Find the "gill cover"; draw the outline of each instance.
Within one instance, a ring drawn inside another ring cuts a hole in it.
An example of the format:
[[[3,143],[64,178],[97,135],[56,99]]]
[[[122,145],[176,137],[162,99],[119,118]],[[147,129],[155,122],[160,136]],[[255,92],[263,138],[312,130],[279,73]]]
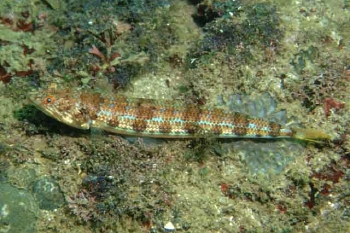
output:
[[[29,94],[29,100],[39,109],[47,115],[54,118],[59,121],[70,126],[81,129],[90,129],[90,117],[86,109],[81,100],[79,92],[73,92],[69,89],[57,91],[44,91],[40,89],[37,91]]]

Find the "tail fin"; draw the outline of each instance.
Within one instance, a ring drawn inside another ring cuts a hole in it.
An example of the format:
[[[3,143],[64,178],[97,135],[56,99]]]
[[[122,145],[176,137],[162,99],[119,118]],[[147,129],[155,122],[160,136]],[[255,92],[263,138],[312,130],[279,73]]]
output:
[[[310,141],[318,143],[321,141],[325,140],[329,140],[331,139],[330,135],[326,134],[324,131],[313,129],[294,128],[292,129],[293,133],[293,138],[301,140]]]

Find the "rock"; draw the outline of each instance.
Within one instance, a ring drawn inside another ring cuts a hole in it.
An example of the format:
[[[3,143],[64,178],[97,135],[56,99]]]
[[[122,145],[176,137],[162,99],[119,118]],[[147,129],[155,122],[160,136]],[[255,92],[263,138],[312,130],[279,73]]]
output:
[[[0,232],[13,233],[19,233],[17,232],[25,233],[35,233],[35,224],[39,209],[37,204],[33,196],[29,193],[25,191],[16,188],[6,183],[0,183]]]
[[[171,232],[175,231],[175,228],[173,224],[172,225],[172,221],[171,223],[170,221],[166,223],[164,227],[166,233],[167,232]]]
[[[38,200],[40,209],[48,210],[52,210],[56,209],[61,206],[64,202],[64,196],[61,191],[59,185],[53,179],[46,177],[43,178],[35,182],[33,188],[33,192],[37,200]]]

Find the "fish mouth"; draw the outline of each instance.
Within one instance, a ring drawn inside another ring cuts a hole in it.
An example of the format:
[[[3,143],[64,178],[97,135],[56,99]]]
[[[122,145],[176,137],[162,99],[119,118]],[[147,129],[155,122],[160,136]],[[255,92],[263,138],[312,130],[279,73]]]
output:
[[[82,122],[77,121],[73,116],[66,112],[64,112],[60,113],[45,107],[43,104],[38,104],[38,103],[34,101],[33,104],[35,107],[49,117],[50,117],[66,125],[70,126],[74,128],[81,129],[85,130],[90,129],[90,121]]]

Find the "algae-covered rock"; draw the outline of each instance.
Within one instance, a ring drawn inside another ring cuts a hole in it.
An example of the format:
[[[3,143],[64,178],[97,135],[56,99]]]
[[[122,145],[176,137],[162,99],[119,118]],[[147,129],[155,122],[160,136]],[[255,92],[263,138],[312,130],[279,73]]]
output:
[[[27,189],[34,181],[36,178],[36,172],[33,168],[29,168],[23,167],[25,168],[18,169],[18,167],[10,167],[7,171],[7,175],[11,184],[19,188]]]
[[[251,117],[255,117],[264,119],[284,125],[285,125],[287,121],[286,110],[279,110],[277,107],[277,103],[275,99],[268,93],[264,93],[255,97],[252,97],[244,95],[237,94],[229,96],[227,100],[223,101],[221,95],[218,99],[218,104],[222,104],[222,102],[226,102],[226,106],[228,107],[230,111],[243,113]]]
[[[290,141],[270,142],[252,143],[248,141],[242,141],[234,143],[234,149],[236,153],[240,156],[241,160],[245,163],[250,174],[255,175],[259,174],[262,175],[275,174],[279,174],[283,172],[286,166],[296,158],[296,157],[301,155],[303,150],[303,146],[298,143]]]
[[[46,177],[44,178],[39,180],[35,182],[33,189],[34,194],[39,203],[39,205],[40,209],[51,210],[53,210],[61,206],[64,202],[64,197],[62,193],[58,184],[53,179]]]
[[[33,196],[29,193],[25,191],[16,188],[6,183],[0,183],[0,232],[13,233],[28,233],[35,232],[35,223],[38,211],[38,207],[35,201]]]

